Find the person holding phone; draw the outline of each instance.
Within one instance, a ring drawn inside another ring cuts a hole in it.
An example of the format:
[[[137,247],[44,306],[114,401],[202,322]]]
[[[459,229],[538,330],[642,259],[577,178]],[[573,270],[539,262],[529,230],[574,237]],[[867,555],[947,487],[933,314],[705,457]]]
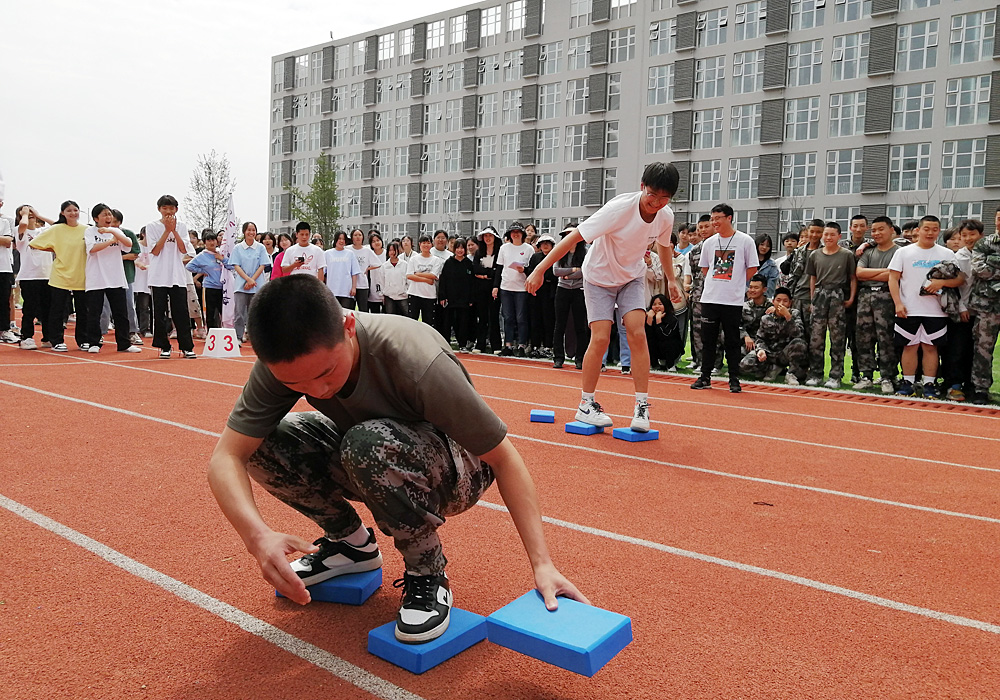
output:
[[[311,233],[310,223],[302,221],[296,225],[296,243],[285,251],[282,262],[282,274],[311,274],[317,277],[321,282],[325,282],[325,260],[324,251],[320,247],[310,243]]]

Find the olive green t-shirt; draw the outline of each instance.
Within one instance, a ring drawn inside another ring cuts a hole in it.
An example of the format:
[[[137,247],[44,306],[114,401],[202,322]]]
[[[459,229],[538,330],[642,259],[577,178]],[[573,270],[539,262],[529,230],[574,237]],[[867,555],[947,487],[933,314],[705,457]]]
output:
[[[358,383],[349,395],[323,399],[305,397],[310,405],[333,421],[342,432],[369,419],[392,419],[405,422],[428,422],[474,455],[480,456],[495,448],[507,435],[507,427],[477,393],[468,374],[437,331],[427,325],[402,316],[355,312],[360,358]],[[257,360],[227,423],[229,428],[248,437],[265,438],[303,395],[278,382],[263,362]]]
[[[816,275],[816,289],[846,287],[855,273],[856,267],[855,254],[844,248],[839,248],[835,254],[827,255],[821,247],[811,254],[806,264],[806,277]]]

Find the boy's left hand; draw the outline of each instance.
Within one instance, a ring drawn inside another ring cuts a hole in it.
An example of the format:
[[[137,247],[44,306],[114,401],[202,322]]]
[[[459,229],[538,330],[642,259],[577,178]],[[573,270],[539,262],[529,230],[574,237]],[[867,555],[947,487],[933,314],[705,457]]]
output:
[[[558,605],[556,597],[560,595],[590,605],[590,601],[567,579],[551,564],[538,566],[534,573],[536,588],[544,599],[546,608],[551,611],[557,610]]]

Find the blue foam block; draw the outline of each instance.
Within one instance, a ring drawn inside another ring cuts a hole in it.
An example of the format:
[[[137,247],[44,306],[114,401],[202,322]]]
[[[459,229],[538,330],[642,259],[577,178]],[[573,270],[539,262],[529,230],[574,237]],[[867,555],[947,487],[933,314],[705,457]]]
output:
[[[373,571],[342,575],[327,580],[307,587],[313,601],[331,602],[355,605],[361,605],[382,585],[382,568]],[[284,597],[280,593],[276,592],[277,597]]]
[[[381,626],[370,631],[368,637],[368,651],[377,656],[415,674],[420,674],[458,654],[486,638],[486,618],[480,615],[456,608],[451,609],[449,627],[441,637],[423,644],[404,644],[394,637],[395,621]]]
[[[530,422],[555,423],[555,412],[553,411],[535,409],[530,412]]]
[[[630,428],[615,428],[612,433],[614,438],[634,442],[650,441],[659,439],[659,435],[658,430],[651,430],[647,432],[640,432],[634,431]]]
[[[565,432],[570,433],[584,435],[590,435],[604,432],[604,428],[577,421],[573,421],[565,424]]]
[[[559,598],[559,606],[555,612],[548,611],[540,594],[534,589],[486,618],[488,638],[491,642],[548,663],[589,677],[593,675],[632,641],[631,619],[625,616],[565,598]]]

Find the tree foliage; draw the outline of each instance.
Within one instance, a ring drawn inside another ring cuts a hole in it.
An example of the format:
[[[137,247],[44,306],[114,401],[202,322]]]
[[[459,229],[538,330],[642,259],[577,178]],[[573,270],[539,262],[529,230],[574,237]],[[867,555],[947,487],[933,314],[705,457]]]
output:
[[[226,154],[218,155],[214,149],[208,154],[199,154],[196,165],[189,183],[189,191],[184,201],[186,212],[184,216],[190,227],[199,229],[210,228],[214,231],[218,231],[226,224],[228,200],[235,188],[236,184],[231,175],[229,159]]]
[[[311,187],[305,192],[296,187],[289,187],[285,189],[291,196],[290,210],[293,218],[309,222],[312,232],[322,234],[326,246],[330,245],[333,235],[338,228],[340,214],[336,175],[336,171],[331,165],[330,158],[324,154],[317,161]]]

